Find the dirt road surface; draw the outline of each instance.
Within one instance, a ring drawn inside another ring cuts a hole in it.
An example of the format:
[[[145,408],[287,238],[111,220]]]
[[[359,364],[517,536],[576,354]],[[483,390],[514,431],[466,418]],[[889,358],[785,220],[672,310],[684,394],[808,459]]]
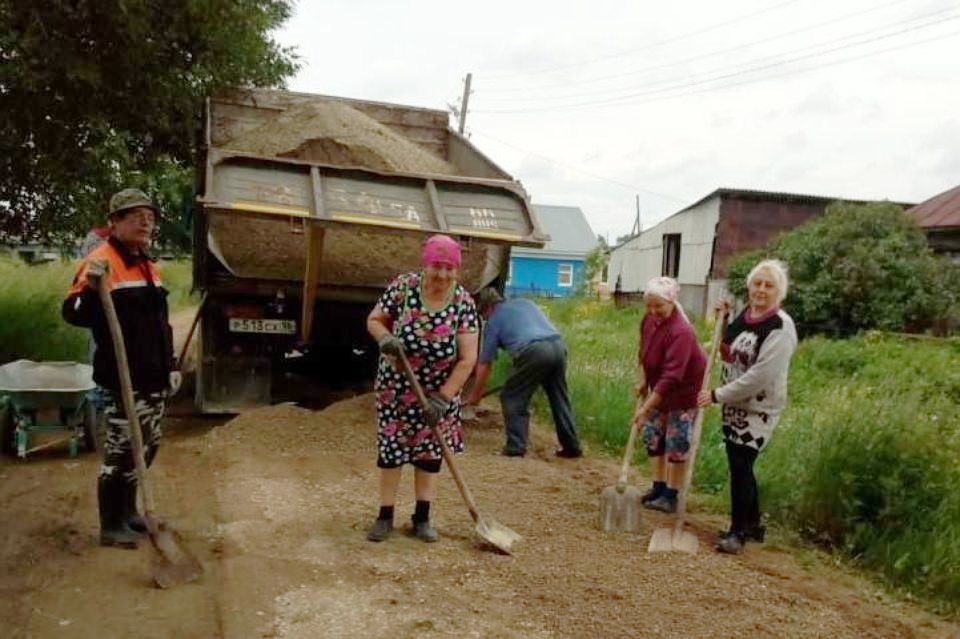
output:
[[[668,519],[648,513],[641,534],[600,533],[596,523],[600,490],[615,480],[617,461],[593,456],[576,461],[553,458],[554,437],[541,427],[526,459],[500,457],[500,417],[495,411],[468,427],[468,453],[459,460],[483,510],[525,536],[512,558],[479,547],[452,480],[445,471],[433,513],[442,540],[429,546],[405,534],[413,504],[412,479],[405,475],[397,511],[398,534],[381,545],[364,540],[377,506],[372,395],[342,401],[318,412],[286,405],[251,411],[230,422],[200,418],[172,418],[154,473],[160,508],[205,565],[202,581],[163,592],[148,585],[150,550],[127,551],[96,546],[95,456],[54,452],[24,461],[0,461],[0,636],[93,638],[130,636],[183,638],[448,637],[955,637],[959,627],[883,596],[874,584],[818,561],[797,562],[794,554],[773,545],[751,545],[744,557],[723,557],[710,550],[720,518],[694,514],[702,551],[695,556],[645,553],[651,530]]]
[[[551,455],[556,441],[550,430],[537,426],[530,454],[523,459],[501,457],[501,418],[496,409],[467,426],[468,453],[458,459],[483,511],[525,536],[512,558],[480,546],[450,476],[445,470],[432,514],[442,540],[429,546],[407,535],[413,505],[412,478],[405,474],[397,510],[398,534],[381,545],[364,540],[377,508],[373,397],[365,394],[316,411],[284,405],[251,411],[230,421],[186,415],[182,398],[165,424],[167,434],[152,474],[160,510],[202,562],[206,573],[200,582],[161,592],[149,585],[150,548],[128,551],[98,547],[95,484],[99,460],[91,454],[70,458],[64,450],[52,450],[23,461],[0,459],[0,638],[257,638],[474,637],[507,639],[578,637],[906,637],[945,639],[960,636],[960,627],[884,595],[877,586],[808,553],[802,556],[771,543],[749,546],[747,554],[736,558],[717,555],[711,545],[723,518],[693,512],[693,529],[701,539],[699,555],[646,553],[652,529],[669,519],[648,512],[640,534],[600,533],[597,522],[600,491],[616,479],[618,461],[591,455],[579,460],[560,460]],[[192,318],[192,308],[172,318],[180,341]]]

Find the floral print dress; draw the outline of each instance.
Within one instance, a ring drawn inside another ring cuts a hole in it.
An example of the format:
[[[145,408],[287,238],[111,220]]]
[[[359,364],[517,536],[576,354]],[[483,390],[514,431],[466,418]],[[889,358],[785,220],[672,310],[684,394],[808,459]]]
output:
[[[393,322],[392,333],[402,341],[408,359],[425,393],[439,389],[449,376],[458,358],[457,339],[458,334],[474,333],[479,330],[478,314],[473,299],[460,284],[456,284],[448,304],[439,310],[428,310],[422,297],[422,273],[410,273],[398,276],[387,288],[379,300],[379,305]],[[378,432],[378,466],[390,468],[410,462],[442,459],[442,451],[429,426],[425,423],[419,402],[399,363],[395,367],[381,356],[376,380]],[[449,409],[437,425],[456,454],[463,451],[460,396],[451,401]]]

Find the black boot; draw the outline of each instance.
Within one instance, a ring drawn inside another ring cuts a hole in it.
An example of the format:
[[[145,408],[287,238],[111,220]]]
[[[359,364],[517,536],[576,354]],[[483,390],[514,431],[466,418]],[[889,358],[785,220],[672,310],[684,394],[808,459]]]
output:
[[[130,529],[140,534],[147,534],[147,529],[146,522],[143,517],[137,510],[137,483],[124,482],[125,519]]]
[[[98,480],[98,499],[100,522],[100,545],[133,549],[137,548],[140,535],[131,529],[126,522],[126,511],[127,505],[125,501],[124,488],[125,481],[121,478],[101,477]]]

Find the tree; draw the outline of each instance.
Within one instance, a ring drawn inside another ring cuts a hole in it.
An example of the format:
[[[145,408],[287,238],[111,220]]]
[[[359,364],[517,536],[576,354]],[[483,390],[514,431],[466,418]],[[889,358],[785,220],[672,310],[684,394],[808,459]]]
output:
[[[204,98],[220,88],[235,86],[278,86],[298,68],[294,51],[281,47],[268,35],[291,15],[291,0],[0,0],[0,239],[68,241],[102,219],[110,194],[128,184],[147,188],[155,198],[189,191]]]
[[[591,292],[594,280],[598,275],[602,275],[609,259],[609,248],[605,240],[602,236],[598,235],[598,241],[596,245],[584,258],[584,275],[579,294],[585,294]]]
[[[945,317],[958,302],[960,267],[933,255],[920,228],[899,206],[886,202],[860,205],[839,202],[829,206],[825,214],[776,239],[766,249],[739,256],[729,268],[729,288],[736,295],[746,295],[745,277],[760,258],[770,256],[784,260],[789,268],[790,288],[785,307],[798,323],[844,331],[877,328],[888,330],[923,330]]]

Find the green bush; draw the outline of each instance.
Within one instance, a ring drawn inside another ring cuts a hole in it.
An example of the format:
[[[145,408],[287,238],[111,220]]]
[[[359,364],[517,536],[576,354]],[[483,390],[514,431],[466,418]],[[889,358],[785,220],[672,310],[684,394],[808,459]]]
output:
[[[941,321],[955,309],[960,297],[960,267],[933,255],[921,230],[898,206],[890,203],[854,204],[839,202],[829,206],[825,214],[773,241],[766,250],[750,252],[735,259],[729,270],[729,286],[734,295],[745,296],[745,276],[761,257],[770,256],[785,260],[790,270],[790,291],[784,307],[799,324],[851,332],[862,329],[877,328],[888,330],[923,330]]]
[[[88,331],[67,324],[61,317],[61,305],[76,271],[76,262],[61,261],[29,266],[18,259],[0,258],[0,364],[19,359],[29,359],[37,361],[86,361],[87,353]],[[189,261],[163,262],[161,266],[166,288],[171,292],[168,301],[173,311],[190,304],[191,265]]]

